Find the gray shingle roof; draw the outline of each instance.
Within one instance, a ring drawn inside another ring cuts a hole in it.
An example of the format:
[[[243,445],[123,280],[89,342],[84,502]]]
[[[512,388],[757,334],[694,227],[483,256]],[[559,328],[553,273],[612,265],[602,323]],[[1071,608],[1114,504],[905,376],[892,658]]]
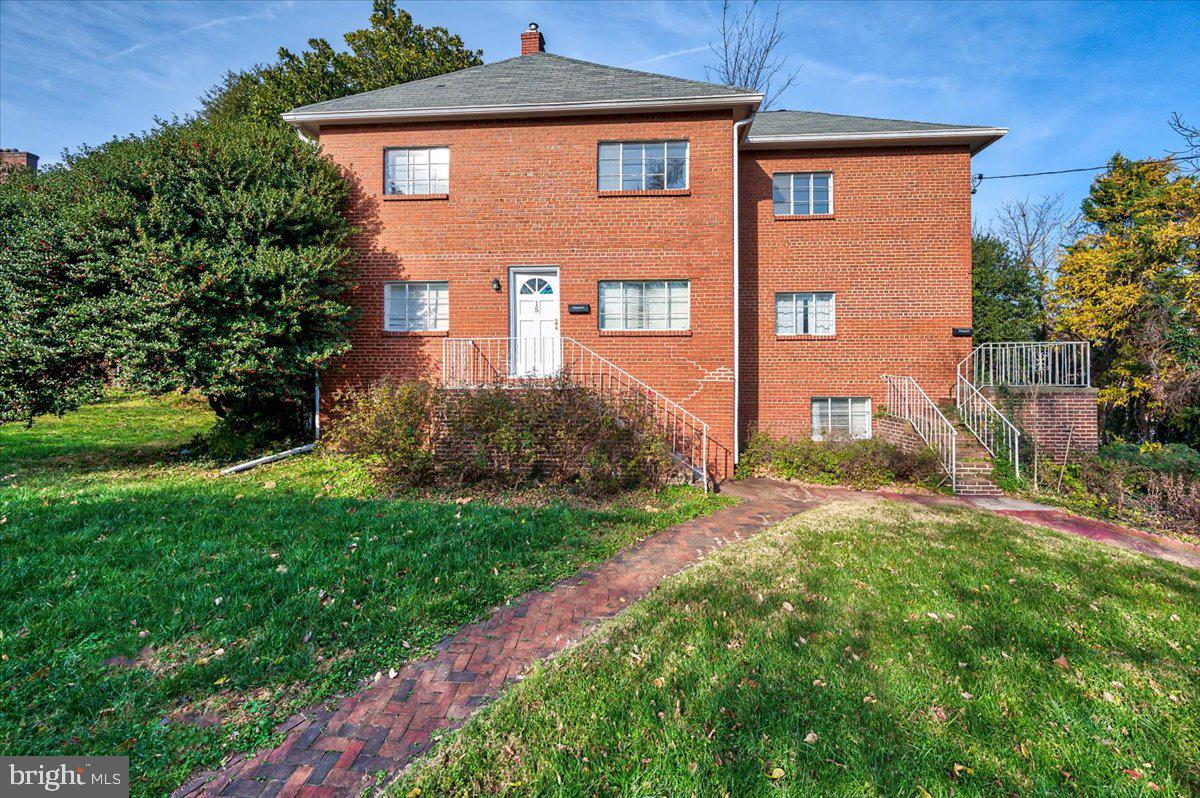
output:
[[[293,109],[290,113],[337,113],[524,105],[541,105],[561,103],[732,97],[755,93],[745,89],[602,65],[547,53],[534,53],[377,90],[335,99]]]
[[[749,131],[749,137],[809,135],[826,135],[870,133],[917,132],[943,130],[968,130],[977,128],[983,130],[992,128],[970,125],[958,125],[832,114],[808,111],[781,111],[762,111],[755,115]]]

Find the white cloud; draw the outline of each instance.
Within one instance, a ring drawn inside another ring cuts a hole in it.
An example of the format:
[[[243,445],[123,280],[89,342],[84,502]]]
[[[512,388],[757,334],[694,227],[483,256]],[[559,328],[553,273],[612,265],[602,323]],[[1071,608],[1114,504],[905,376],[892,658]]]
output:
[[[646,66],[675,58],[675,57],[709,51],[710,47],[706,45],[664,53],[629,63],[627,67]]]

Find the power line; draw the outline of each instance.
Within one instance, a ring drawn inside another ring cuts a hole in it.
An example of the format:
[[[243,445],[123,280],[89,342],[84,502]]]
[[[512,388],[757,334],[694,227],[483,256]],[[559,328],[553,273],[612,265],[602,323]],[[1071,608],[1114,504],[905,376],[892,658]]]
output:
[[[971,194],[976,193],[982,181],[987,180],[1016,178],[1097,171],[1108,169],[1108,164],[1103,166],[1066,169],[1002,175],[992,175],[974,174],[971,179]],[[1185,158],[1181,159],[1175,156],[1170,156],[1159,159],[1147,159],[1133,162],[1141,164],[1160,163],[1181,160],[1189,160]]]

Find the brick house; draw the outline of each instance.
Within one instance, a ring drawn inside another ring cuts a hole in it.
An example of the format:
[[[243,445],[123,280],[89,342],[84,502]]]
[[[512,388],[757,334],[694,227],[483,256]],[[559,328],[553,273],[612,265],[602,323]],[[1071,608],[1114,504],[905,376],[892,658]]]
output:
[[[387,377],[431,376],[459,386],[569,372],[596,385],[640,392],[661,405],[669,434],[688,441],[684,458],[718,479],[730,474],[748,430],[761,427],[780,434],[870,436],[888,388],[881,374],[907,375],[934,397],[950,396],[959,363],[971,353],[970,156],[1004,136],[1003,128],[925,123],[794,111],[757,112],[763,96],[749,90],[600,65],[546,53],[542,35],[533,24],[521,36],[521,56],[457,72],[295,109],[284,117],[340,165],[356,186],[351,220],[361,229],[354,243],[360,276],[353,298],[362,312],[349,352],[323,378],[325,393]]]

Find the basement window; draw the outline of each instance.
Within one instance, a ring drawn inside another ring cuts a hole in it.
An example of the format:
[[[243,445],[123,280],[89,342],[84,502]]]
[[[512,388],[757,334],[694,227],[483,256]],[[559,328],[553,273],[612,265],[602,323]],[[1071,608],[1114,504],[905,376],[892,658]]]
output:
[[[648,191],[686,189],[688,185],[688,162],[689,146],[687,140],[679,141],[632,142],[601,142],[598,146],[598,191]]]
[[[690,323],[690,285],[688,281],[604,281],[599,283],[599,326],[601,330],[635,331],[640,330],[688,330]]]
[[[449,322],[448,282],[394,282],[384,284],[384,330],[399,332],[440,331],[448,330]]]
[[[782,216],[829,215],[833,213],[832,192],[832,172],[816,172],[814,173],[775,173],[772,179],[774,216]]]
[[[865,439],[871,437],[871,401],[869,397],[814,397],[811,401],[812,427],[812,436],[815,441],[840,438]]]
[[[775,298],[776,312],[776,334],[782,336],[804,335],[823,336],[831,336],[835,334],[835,294],[831,292],[823,293],[777,293]]]
[[[385,150],[384,169],[384,193],[388,195],[433,195],[449,193],[449,147],[421,147],[417,148],[389,148]]]

